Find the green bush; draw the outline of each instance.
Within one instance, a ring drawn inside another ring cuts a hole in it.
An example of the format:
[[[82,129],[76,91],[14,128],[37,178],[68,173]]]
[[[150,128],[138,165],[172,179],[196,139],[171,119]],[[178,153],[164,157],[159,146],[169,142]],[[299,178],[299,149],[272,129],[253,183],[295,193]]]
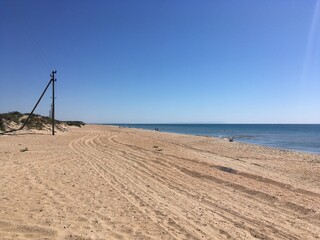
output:
[[[81,121],[67,121],[63,122],[70,126],[74,126],[81,127],[85,125],[85,123]]]
[[[15,111],[16,112],[12,112],[0,114],[0,119],[3,119],[7,121],[12,121],[16,123],[20,123],[20,118],[24,115],[19,112]]]
[[[24,116],[29,116],[30,113],[25,113],[23,114],[19,112],[15,111],[15,112],[4,113],[0,113],[0,129],[1,131],[5,131],[4,127],[4,120],[9,122],[13,122],[17,124],[24,124],[28,118],[24,117],[23,119],[20,119]],[[43,129],[45,125],[50,124],[50,126],[52,122],[52,118],[46,116],[42,116],[37,114],[32,114],[29,119],[28,123],[26,124],[26,128],[30,129],[34,129],[41,130]],[[55,123],[58,124],[64,123],[70,126],[75,126],[80,127],[84,125],[85,125],[85,123],[81,121],[63,121],[55,120]]]

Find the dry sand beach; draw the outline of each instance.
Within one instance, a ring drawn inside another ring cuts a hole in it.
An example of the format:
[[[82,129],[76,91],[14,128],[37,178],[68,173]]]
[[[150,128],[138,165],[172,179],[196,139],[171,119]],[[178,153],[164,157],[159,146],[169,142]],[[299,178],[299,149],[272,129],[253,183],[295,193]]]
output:
[[[0,136],[0,239],[170,239],[320,239],[320,155],[305,154],[279,150],[234,142],[233,143],[213,138],[165,133],[134,129],[92,125],[58,134],[54,137],[48,134],[18,134],[11,136]]]

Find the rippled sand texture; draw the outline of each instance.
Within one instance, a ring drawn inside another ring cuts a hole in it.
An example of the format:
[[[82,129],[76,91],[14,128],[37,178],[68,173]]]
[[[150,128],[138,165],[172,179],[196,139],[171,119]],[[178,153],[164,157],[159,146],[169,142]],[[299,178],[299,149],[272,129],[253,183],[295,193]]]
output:
[[[219,139],[182,135],[106,126],[87,126],[56,135],[30,134],[11,136],[0,136],[0,239],[194,239],[320,239],[320,155],[294,153],[239,143],[230,143]],[[29,151],[19,151],[27,147]]]

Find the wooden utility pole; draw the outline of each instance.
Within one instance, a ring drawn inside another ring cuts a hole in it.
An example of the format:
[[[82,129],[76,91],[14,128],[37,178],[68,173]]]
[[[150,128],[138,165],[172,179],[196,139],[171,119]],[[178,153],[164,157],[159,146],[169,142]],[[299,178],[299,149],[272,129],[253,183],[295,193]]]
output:
[[[51,75],[52,89],[52,135],[56,134],[55,133],[54,126],[55,128],[55,93],[54,84],[56,80],[55,78],[55,74],[57,73],[56,69],[54,72],[53,70]]]
[[[55,78],[55,74],[58,72],[56,70],[51,72],[53,73],[51,74],[50,75],[51,78],[35,105],[31,112],[28,116],[23,125],[18,129],[7,131],[0,134],[4,134],[10,132],[21,130],[26,126],[33,114],[33,113],[37,107],[43,97],[52,82],[52,103],[51,107],[52,127],[52,135],[54,135],[55,116],[55,93],[54,84],[56,80]]]

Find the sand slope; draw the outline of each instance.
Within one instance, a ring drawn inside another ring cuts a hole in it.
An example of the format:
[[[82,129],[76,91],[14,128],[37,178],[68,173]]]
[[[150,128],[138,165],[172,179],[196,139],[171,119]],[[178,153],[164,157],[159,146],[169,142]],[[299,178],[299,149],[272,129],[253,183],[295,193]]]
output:
[[[288,152],[239,143],[231,143],[217,139],[105,126],[87,126],[65,133],[60,133],[54,137],[46,134],[30,135],[0,136],[0,239],[191,239],[320,239],[320,156],[316,155]],[[26,147],[29,151],[19,152]]]

